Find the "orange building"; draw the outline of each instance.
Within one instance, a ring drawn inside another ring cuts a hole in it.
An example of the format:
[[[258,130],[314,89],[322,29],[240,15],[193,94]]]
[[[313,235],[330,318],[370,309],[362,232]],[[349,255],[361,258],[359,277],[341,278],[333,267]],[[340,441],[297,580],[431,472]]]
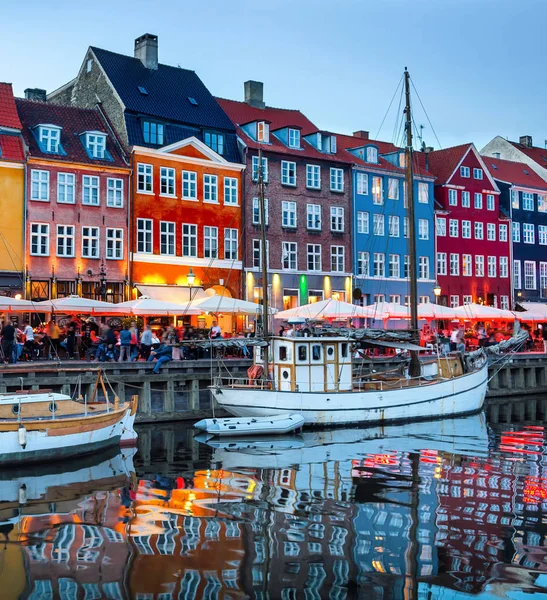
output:
[[[184,286],[186,298],[190,297],[188,286],[214,288],[217,292],[241,298],[242,247],[241,240],[242,223],[241,200],[242,164],[230,162],[195,137],[191,137],[156,150],[134,145],[132,158],[134,178],[132,216],[132,245],[130,277],[136,297],[140,293],[172,299],[173,290],[161,291],[167,286]],[[194,280],[188,280],[188,274],[194,274]],[[179,291],[179,301],[184,300]]]

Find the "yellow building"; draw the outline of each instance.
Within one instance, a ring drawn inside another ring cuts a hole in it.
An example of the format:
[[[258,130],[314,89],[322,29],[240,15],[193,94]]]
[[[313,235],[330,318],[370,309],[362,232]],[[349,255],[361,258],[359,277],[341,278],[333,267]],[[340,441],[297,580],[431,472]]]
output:
[[[25,180],[24,159],[25,161],[24,147],[21,132],[21,125],[16,108],[11,84],[0,83],[0,213],[2,217],[0,223],[0,295],[9,295],[14,296],[23,292],[24,286],[24,200]]]

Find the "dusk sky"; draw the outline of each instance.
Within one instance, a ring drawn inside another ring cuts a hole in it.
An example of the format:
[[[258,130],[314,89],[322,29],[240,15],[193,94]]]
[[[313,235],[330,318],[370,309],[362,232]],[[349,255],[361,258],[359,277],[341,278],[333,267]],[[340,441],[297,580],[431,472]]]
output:
[[[17,96],[27,87],[40,87],[52,91],[75,76],[89,44],[125,54],[133,54],[133,39],[146,32],[159,35],[159,62],[195,70],[214,95],[242,100],[245,79],[263,80],[267,105],[300,109],[321,128],[346,133],[365,128],[375,137],[403,72],[407,65],[443,148],[472,140],[479,149],[495,135],[517,139],[519,135],[532,134],[535,145],[543,145],[547,132],[544,122],[547,91],[545,35],[547,4],[545,0],[352,0],[277,0],[267,3],[255,0],[161,1],[143,1],[46,2],[38,1],[13,3],[4,12],[2,26],[3,58],[0,70],[0,81],[12,82]],[[440,147],[418,102],[414,101],[416,124],[425,124],[424,141],[429,145]],[[378,138],[393,142],[398,96]]]

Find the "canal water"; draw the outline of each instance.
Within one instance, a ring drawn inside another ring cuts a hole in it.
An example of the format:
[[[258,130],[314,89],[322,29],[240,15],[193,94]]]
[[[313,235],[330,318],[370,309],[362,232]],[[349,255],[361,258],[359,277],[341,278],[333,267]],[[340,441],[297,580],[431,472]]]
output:
[[[520,423],[489,426],[483,414],[463,419],[381,428],[307,432],[298,436],[225,441],[194,440],[193,432],[184,424],[140,427],[139,451],[112,452],[65,464],[60,468],[27,468],[0,473],[0,598],[84,600],[115,599],[166,600],[216,599],[411,599],[428,600],[509,598],[515,600],[547,598],[547,503],[546,438],[543,426]]]

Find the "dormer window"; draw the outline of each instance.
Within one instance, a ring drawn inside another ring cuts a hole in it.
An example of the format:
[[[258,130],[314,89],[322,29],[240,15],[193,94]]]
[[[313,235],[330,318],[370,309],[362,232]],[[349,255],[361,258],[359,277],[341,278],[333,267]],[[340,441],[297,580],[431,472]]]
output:
[[[60,154],[60,144],[61,128],[54,125],[38,125],[38,139],[43,152],[51,153]]]
[[[269,124],[263,121],[257,123],[257,141],[263,143],[269,143]]]
[[[300,148],[300,131],[297,129],[288,128],[288,146],[292,148]]]
[[[323,153],[332,154],[336,154],[336,137],[332,135],[326,134],[322,134],[318,133],[318,149]]]
[[[406,166],[406,157],[405,153],[400,153],[399,156],[399,164],[400,168],[405,168]]]
[[[85,139],[84,144],[90,158],[103,160],[105,159],[112,160],[107,151],[106,150],[106,134],[98,131],[93,131],[89,132],[85,132]]]
[[[224,135],[220,133],[206,132],[204,134],[204,140],[205,144],[220,155],[224,154]]]
[[[148,144],[152,144],[161,146],[164,142],[164,125],[160,123],[149,121],[143,121],[143,134],[144,142]]]
[[[373,163],[377,163],[378,161],[378,152],[377,148],[373,147],[367,147],[366,150],[366,162]]]

